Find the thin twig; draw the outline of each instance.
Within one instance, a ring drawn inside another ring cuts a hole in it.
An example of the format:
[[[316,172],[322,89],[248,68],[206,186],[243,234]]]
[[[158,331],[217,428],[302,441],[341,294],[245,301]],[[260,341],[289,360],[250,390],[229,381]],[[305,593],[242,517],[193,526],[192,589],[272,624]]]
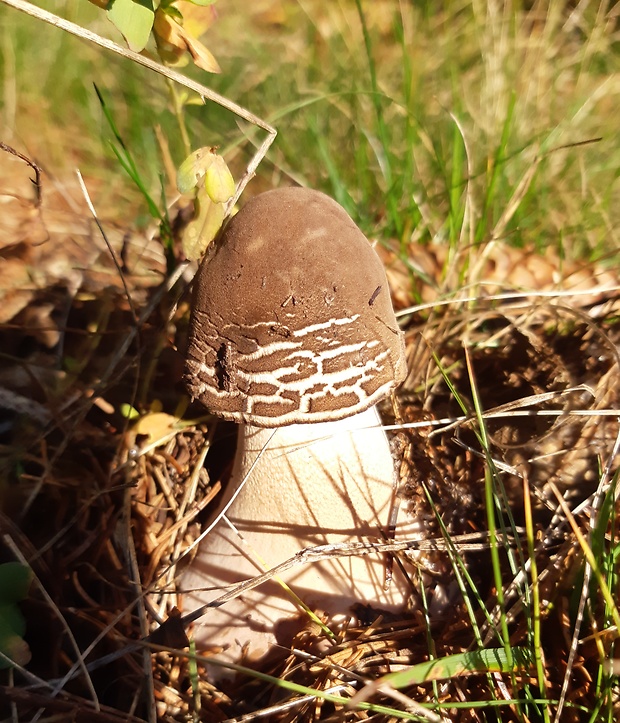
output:
[[[76,169],[76,173],[80,187],[88,208],[100,232],[121,281],[131,313],[133,322],[136,323],[137,319],[137,315],[136,311],[121,263],[116,254],[107,236],[104,228],[100,221],[97,213],[91,199],[82,175],[79,169]]]
[[[39,166],[26,156],[22,154],[10,146],[0,141],[0,149],[1,149],[17,157],[23,161],[35,171],[35,181],[31,180],[35,188],[35,205],[37,209],[41,208],[42,200],[41,170]]]
[[[92,396],[87,400],[74,418],[72,427],[59,443],[51,459],[47,461],[44,471],[22,507],[22,516],[24,516],[36,498],[48,474],[67,447],[72,436],[72,432],[81,424],[92,406],[100,390],[106,389],[112,378],[117,367],[125,356],[139,331],[158,305],[165,294],[169,293],[190,263],[185,261],[179,264],[168,278],[153,295],[145,309],[119,345],[98,384],[94,385]]]

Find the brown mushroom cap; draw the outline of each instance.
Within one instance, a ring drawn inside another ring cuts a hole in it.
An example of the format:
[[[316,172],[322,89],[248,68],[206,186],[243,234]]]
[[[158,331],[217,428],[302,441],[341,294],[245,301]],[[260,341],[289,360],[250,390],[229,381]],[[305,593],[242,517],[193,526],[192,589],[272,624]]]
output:
[[[192,398],[198,399],[213,413],[231,420],[266,427],[337,420],[363,411],[383,398],[406,374],[403,335],[397,326],[383,265],[364,235],[338,203],[318,191],[294,187],[268,191],[250,200],[229,223],[208,252],[196,276],[184,382]]]

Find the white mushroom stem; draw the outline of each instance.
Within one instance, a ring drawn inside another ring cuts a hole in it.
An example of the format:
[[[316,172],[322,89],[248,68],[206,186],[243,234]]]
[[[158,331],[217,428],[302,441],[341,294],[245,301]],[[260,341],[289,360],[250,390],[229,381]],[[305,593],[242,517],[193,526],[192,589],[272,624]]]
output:
[[[341,421],[286,426],[274,430],[245,425],[240,426],[238,448],[228,499],[245,479],[245,483],[225,515],[244,538],[245,544],[227,523],[221,519],[208,535],[183,580],[183,588],[197,590],[185,597],[187,612],[223,594],[230,585],[259,574],[283,562],[305,548],[323,544],[381,538],[387,524],[395,492],[393,458],[375,406]],[[279,584],[273,580],[218,608],[211,609],[197,622],[194,633],[199,649],[224,647],[222,658],[238,662],[246,645],[246,659],[259,659],[275,642],[290,643],[291,618],[303,619],[303,614]],[[375,554],[341,557],[289,569],[283,579],[309,607],[334,615],[346,615],[353,603],[369,604],[380,609],[401,609],[407,594],[407,583],[397,573],[386,591],[384,587],[386,556]]]

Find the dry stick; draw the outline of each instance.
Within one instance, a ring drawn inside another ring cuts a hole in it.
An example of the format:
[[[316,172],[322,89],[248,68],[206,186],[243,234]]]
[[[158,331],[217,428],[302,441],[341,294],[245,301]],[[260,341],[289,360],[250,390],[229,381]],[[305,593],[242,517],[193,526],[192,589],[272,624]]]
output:
[[[311,663],[320,667],[333,673],[340,673],[340,677],[346,677],[350,678],[349,685],[354,688],[356,683],[360,683],[364,685],[371,685],[375,682],[366,676],[361,675],[352,670],[337,664],[330,657],[324,658],[319,657],[293,647],[290,652],[297,657],[301,658],[309,664]],[[390,684],[384,684],[377,687],[377,691],[381,692],[385,695],[404,705],[406,710],[414,713],[429,720],[433,723],[442,723],[443,719],[432,711],[419,704],[408,696],[404,695],[401,691],[394,689]],[[367,699],[360,696],[360,700]],[[232,723],[232,721],[225,723]]]
[[[304,692],[308,690],[313,690],[312,699],[326,700],[353,710],[375,710],[391,715],[390,720],[411,720],[410,711],[403,711],[385,707],[380,704],[372,704],[362,700],[356,704],[353,699],[338,698],[334,700],[330,690],[314,689],[289,681],[288,689],[294,691]],[[212,663],[216,661],[209,656],[188,653],[184,650],[179,648],[172,648],[152,643],[148,643],[150,649],[154,652],[162,652],[182,658],[192,659],[205,664]],[[272,684],[284,682],[269,673],[265,673],[239,665],[228,663],[221,663],[222,666],[234,671],[239,672],[247,676],[252,675],[256,678]],[[421,711],[418,715],[424,716],[433,723],[440,723],[444,720],[448,723],[447,719],[440,718],[434,713],[420,706]],[[246,721],[255,720],[263,711],[249,714],[250,718],[245,717]],[[398,696],[400,700],[410,700],[405,696]],[[411,700],[413,707],[418,708],[418,704]],[[236,719],[228,719],[223,723],[230,723]]]
[[[620,285],[615,284],[610,286],[594,286],[590,288],[582,289],[551,290],[541,291],[524,291],[518,290],[487,295],[481,298],[480,294],[465,297],[438,299],[405,308],[396,312],[396,317],[400,318],[418,313],[425,310],[435,309],[442,306],[449,306],[467,303],[474,301],[487,304],[494,301],[504,301],[511,302],[500,307],[502,312],[519,309],[531,309],[532,299],[548,299],[552,301],[567,298],[594,295],[608,294],[620,291]],[[476,282],[477,287],[491,286],[496,287],[497,281]]]
[[[224,598],[230,599],[259,584],[281,571],[296,564],[310,563],[327,557],[347,555],[364,554],[376,551],[396,551],[409,548],[430,549],[443,549],[445,545],[444,540],[419,540],[397,543],[348,543],[322,546],[304,551],[307,555],[300,553],[286,562],[262,576],[253,580],[242,583],[235,587],[234,591],[212,603],[212,605],[223,602]],[[97,660],[87,666],[89,671],[95,670],[125,654],[138,650],[146,644],[151,650],[163,648],[151,644],[149,638],[128,644],[123,649]],[[481,539],[481,534],[459,536],[456,540],[465,542],[474,539]],[[441,719],[428,711],[419,711],[418,715],[423,715],[434,722]],[[462,546],[469,549],[479,549],[486,547],[485,543],[470,543]],[[211,663],[220,663],[217,659],[210,658]],[[350,675],[356,676],[349,670]],[[389,695],[391,691],[384,691]]]
[[[127,283],[126,277],[119,260],[106,234],[89,194],[81,172],[77,168],[76,173],[80,187],[88,208],[98,228],[118,274],[128,303],[134,325],[137,321],[137,314],[133,300],[129,289]]]
[[[177,508],[175,521],[169,532],[161,536],[161,545],[165,540],[169,550],[172,546],[172,560],[177,560],[182,552],[183,540],[189,522],[192,518],[191,514],[187,515],[187,508],[191,500],[194,500],[197,492],[200,472],[203,468],[206,458],[211,446],[207,439],[203,444],[189,479],[183,498]],[[164,586],[172,585],[176,574],[176,566],[170,565],[166,571]],[[213,494],[207,494],[202,501],[211,500],[216,496]],[[158,606],[160,615],[166,610],[162,599],[162,605]],[[196,507],[195,515],[200,508],[205,509],[202,505]],[[218,481],[214,487],[219,489],[221,485]],[[175,596],[174,605],[178,604]]]
[[[315,702],[317,699],[316,695],[304,695],[284,702],[275,704],[257,711],[249,713],[233,718],[228,718],[224,723],[251,723],[262,718],[267,718],[270,716],[283,713],[305,704]],[[349,686],[345,684],[342,684],[329,688],[324,691],[327,695],[335,695],[346,692]]]
[[[45,681],[32,681],[28,687],[34,689],[44,687],[49,688],[52,692],[52,697],[57,696],[64,688],[67,683],[82,674],[79,659],[68,670],[62,678]],[[135,601],[116,614],[81,653],[84,661],[121,619],[131,612],[137,601]],[[140,649],[140,643],[132,642],[115,652],[86,665],[86,669],[89,673],[103,666]]]
[[[35,173],[35,180],[30,179],[35,188],[35,207],[40,210],[42,203],[41,168],[35,163],[33,161],[10,146],[0,141],[0,149],[15,156],[26,163]]]
[[[181,618],[184,627],[198,619],[211,608],[219,607],[248,591],[281,574],[292,567],[308,564],[335,557],[365,555],[389,552],[399,552],[409,550],[446,550],[446,544],[442,537],[437,539],[422,540],[416,539],[397,542],[376,542],[370,541],[327,544],[303,549],[290,558],[257,577],[251,578],[234,585],[230,591]],[[473,539],[479,540],[487,536],[480,533],[469,535],[453,536],[452,544],[467,543],[459,549],[475,550],[488,549],[488,543],[482,542],[469,542]],[[501,537],[504,542],[510,543],[513,539]]]
[[[253,471],[260,461],[263,453],[273,438],[277,431],[275,428],[261,451],[248,470],[244,478],[225,505],[211,522],[189,546],[185,548],[181,556],[177,558],[171,563],[170,568],[165,570],[156,578],[155,582],[168,573],[168,570],[178,563],[182,558],[186,556],[202,542],[213,529],[224,517],[242,490]]]
[[[122,518],[124,531],[125,555],[127,564],[130,569],[129,580],[136,594],[137,602],[143,603],[140,593],[141,589],[140,574],[134,542],[131,532],[131,490],[129,485],[125,491]],[[87,189],[81,173],[78,168],[77,176],[84,198],[109,252],[121,280],[130,309],[134,326],[138,323],[138,316],[122,267],[100,221]],[[142,658],[144,677],[147,688],[148,713],[149,723],[155,723],[156,719],[155,696],[155,691],[152,666],[149,651],[144,650]],[[138,604],[137,607],[142,637],[148,634],[148,626],[144,604]],[[138,350],[138,360],[141,355],[140,344]],[[136,391],[135,385],[133,391],[134,395]],[[138,342],[141,337],[137,336]]]
[[[148,642],[151,635],[142,640],[131,642],[120,649],[99,658],[86,666],[86,670],[91,672],[111,663],[126,655],[140,650],[144,650],[144,642]],[[149,590],[143,590],[139,595],[134,602],[118,615],[117,620],[120,620],[122,616],[143,598],[148,594]],[[75,664],[73,671],[69,671],[60,682],[59,688],[63,687],[67,681],[75,677],[80,672]],[[228,593],[228,600],[232,599],[247,589],[251,589],[261,583],[258,582],[254,585],[246,586],[247,583],[241,583],[238,587],[238,591],[235,596]],[[86,650],[85,655],[91,652],[95,647],[99,640],[103,639],[103,633],[96,638]],[[202,533],[189,549],[193,548],[213,526],[214,522],[206,531]],[[270,573],[268,572],[261,577],[261,582],[263,578],[268,579],[275,574],[275,571]],[[100,384],[104,384],[109,377],[108,373],[105,378],[101,380]],[[289,567],[295,564],[294,558],[289,561]],[[141,320],[138,320],[138,326],[131,330],[134,332],[141,324]],[[351,554],[356,554],[353,552],[349,553],[343,552],[342,555]],[[161,577],[166,574],[166,570],[158,577]],[[142,314],[142,319],[149,315]],[[170,568],[179,561],[177,559]],[[119,356],[118,361],[120,361],[120,349]],[[186,268],[182,263],[182,268]],[[178,278],[175,273],[174,278]],[[180,620],[183,624],[184,619]],[[221,515],[217,518],[220,520]],[[229,508],[227,506],[224,511]],[[250,469],[248,475],[252,470]],[[130,343],[130,339],[127,343]],[[255,463],[258,462],[258,458]],[[187,554],[187,550],[184,554]]]
[[[131,531],[131,501],[132,491],[129,485],[125,491],[121,521],[123,532],[123,540],[125,548],[126,565],[129,569],[130,573],[129,583],[134,592],[137,612],[142,636],[148,634],[148,624],[144,601],[141,595],[141,587],[140,572],[134,540]],[[147,708],[149,723],[156,723],[157,717],[155,697],[155,687],[153,673],[153,667],[149,651],[144,650],[142,654],[143,677],[146,687],[145,701]]]
[[[47,474],[64,452],[68,445],[71,434],[81,423],[92,405],[92,401],[97,395],[98,390],[105,389],[112,378],[114,372],[124,357],[138,332],[166,293],[169,293],[189,264],[186,260],[180,263],[165,282],[159,288],[141,315],[120,344],[107,369],[99,381],[93,388],[93,395],[76,415],[71,431],[66,434],[60,442],[53,456],[46,464],[46,469],[21,509],[24,516],[39,493]]]
[[[218,607],[297,565],[310,564],[334,557],[342,557],[414,550],[447,550],[446,541],[442,538],[421,540],[417,539],[397,542],[364,542],[334,543],[304,549],[282,563],[259,576],[245,580],[232,586],[229,592],[179,619],[183,627],[188,626],[211,608]],[[139,650],[147,645],[154,649],[153,637],[157,638],[158,629],[142,640],[130,641],[120,649],[99,658],[86,665],[87,671],[92,672],[126,655]],[[459,551],[476,551],[488,549],[489,543],[484,540],[489,537],[488,533],[473,533],[453,537],[450,543],[458,546]],[[514,538],[501,536],[502,544],[515,544]],[[65,675],[63,682],[78,675],[80,671],[74,666],[74,673]],[[215,658],[208,658],[211,663],[229,666]],[[96,640],[85,650],[85,655],[89,654],[95,646]],[[118,614],[117,620],[121,618],[125,611]]]
[[[514,413],[521,407],[531,406],[545,402],[559,400],[570,394],[588,392],[594,396],[590,387],[584,384],[580,384],[563,390],[532,395],[504,404],[496,406],[482,413],[483,419],[522,416]],[[444,434],[454,428],[466,427],[476,423],[476,416],[472,415],[456,418],[453,422],[430,433],[433,436]],[[527,416],[538,416],[539,412],[544,411],[560,416],[568,414],[565,410],[524,410]]]

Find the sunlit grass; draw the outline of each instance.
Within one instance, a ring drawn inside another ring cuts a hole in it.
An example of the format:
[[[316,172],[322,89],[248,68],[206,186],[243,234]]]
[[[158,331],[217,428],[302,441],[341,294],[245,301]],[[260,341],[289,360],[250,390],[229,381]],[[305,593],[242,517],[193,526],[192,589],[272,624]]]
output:
[[[449,3],[439,10],[436,4],[361,3],[363,24],[354,2],[331,4],[304,2],[298,5],[283,3],[284,24],[276,31],[243,35],[248,66],[240,68],[228,89],[266,117],[273,117],[294,99],[313,101],[278,118],[281,136],[272,157],[275,165],[296,179],[326,188],[368,227],[403,241],[442,242],[480,242],[496,237],[514,244],[559,247],[567,255],[607,251],[616,211],[613,200],[615,174],[620,162],[613,111],[620,87],[612,72],[618,67],[613,19],[600,12],[573,13],[562,3],[553,3],[546,13],[538,6],[528,12],[511,3]],[[537,159],[541,162],[506,220],[510,199]],[[221,29],[240,19],[222,12]]]
[[[3,89],[0,119],[3,140],[25,151],[53,176],[71,175],[77,166],[82,170],[91,188],[96,185],[95,201],[98,208],[113,218],[146,222],[149,216],[147,208],[140,201],[141,193],[122,171],[110,145],[114,138],[95,90],[95,84],[100,88],[122,136],[133,156],[139,159],[141,176],[149,181],[151,194],[159,198],[163,165],[154,129],[160,124],[173,149],[181,146],[176,143],[176,122],[170,110],[164,81],[153,74],[91,46],[86,42],[20,13],[0,3],[0,69]],[[45,8],[101,33],[111,35],[111,27],[101,11],[86,2],[68,2],[42,4]]]
[[[617,247],[619,142],[615,116],[620,90],[616,21],[606,3],[577,10],[559,1],[526,9],[516,2],[403,3],[389,2],[271,2],[254,8],[233,0],[219,5],[219,20],[205,39],[225,69],[221,76],[198,75],[215,89],[277,124],[281,135],[261,172],[265,185],[298,181],[323,188],[341,202],[367,230],[407,245],[411,239],[424,243],[479,243],[493,238],[519,245],[554,246],[566,255],[601,255]],[[133,154],[141,159],[154,185],[161,168],[153,126],[162,123],[176,161],[182,160],[183,152],[164,83],[147,73],[2,6],[4,99],[15,96],[14,109],[3,103],[4,124],[15,132],[35,131],[30,117],[35,109],[47,128],[44,152],[56,162],[78,152],[95,167],[106,156],[106,170],[113,174],[115,165],[100,143],[105,130],[92,86],[94,80],[112,99],[118,125]],[[240,131],[231,115],[218,108],[188,108],[187,113],[192,145],[239,143]],[[112,36],[112,30],[96,7],[68,2],[65,13]],[[516,200],[514,193],[537,160],[538,166]],[[62,137],[70,128],[72,145]],[[24,138],[39,151],[41,143]]]

